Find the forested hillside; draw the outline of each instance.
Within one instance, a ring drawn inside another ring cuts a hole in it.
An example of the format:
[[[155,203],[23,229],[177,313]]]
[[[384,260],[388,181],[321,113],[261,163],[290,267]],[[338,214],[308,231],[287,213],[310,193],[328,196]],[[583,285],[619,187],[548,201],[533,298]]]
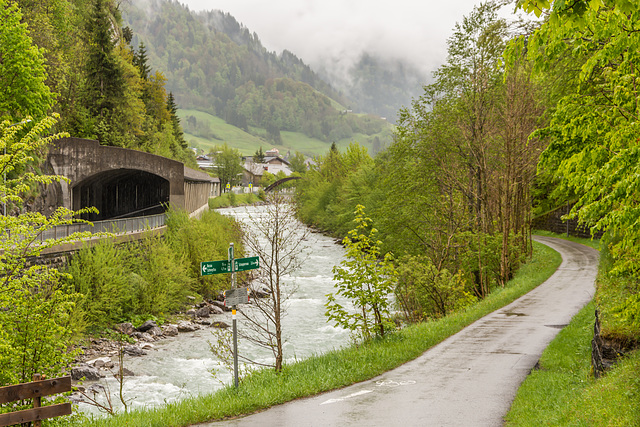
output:
[[[136,51],[130,44],[134,33],[122,24],[120,3],[112,0],[47,0],[38,2],[22,1],[5,2],[2,8],[7,17],[3,20],[0,59],[3,94],[23,104],[19,107],[0,103],[0,117],[15,121],[22,120],[28,115],[39,117],[53,110],[61,115],[58,130],[69,132],[70,136],[97,139],[103,144],[138,149],[195,164],[192,154],[188,151],[176,113],[177,107],[173,97],[165,88],[166,76],[150,67],[143,51]],[[28,97],[21,100],[15,96],[16,81],[37,71],[42,74],[38,81],[45,87],[30,88]],[[26,47],[20,48],[16,41],[19,32]]]
[[[280,131],[301,132],[307,136],[329,142],[351,137],[357,133],[372,135],[381,132],[387,125],[385,121],[373,116],[348,114],[349,101],[321,79],[297,57],[288,51],[278,55],[265,49],[256,34],[249,31],[228,14],[218,11],[194,13],[177,2],[162,0],[136,0],[126,13],[127,23],[134,31],[133,43],[147,53],[151,65],[164,72],[167,78],[167,87],[174,93],[181,108],[199,110],[222,118],[228,123],[249,132],[251,126],[265,129],[267,138],[275,144],[281,141]]]

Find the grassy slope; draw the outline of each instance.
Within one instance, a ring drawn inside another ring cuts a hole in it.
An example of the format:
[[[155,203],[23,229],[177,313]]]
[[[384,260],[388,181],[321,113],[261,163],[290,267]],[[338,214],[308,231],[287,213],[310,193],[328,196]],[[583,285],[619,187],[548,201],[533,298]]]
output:
[[[538,426],[542,425],[567,426],[640,426],[640,351],[636,351],[628,358],[622,361],[599,380],[594,379],[590,361],[595,307],[593,301],[577,314],[569,325],[563,329],[543,353],[539,363],[540,369],[532,372],[521,386],[506,418],[508,426]],[[572,240],[599,249],[599,241],[595,240],[568,238]],[[550,233],[538,232],[542,234],[563,237]]]
[[[540,369],[532,372],[521,386],[506,418],[508,426],[621,426],[640,426],[640,350],[636,352],[607,373],[600,381],[593,378],[590,362],[591,352],[591,340],[593,335],[594,305],[592,301],[572,321],[569,326],[563,329],[545,351],[540,360]]]
[[[326,154],[331,147],[331,143],[312,138],[298,132],[282,131],[281,136],[283,141],[281,145],[276,145],[262,137],[257,136],[254,134],[263,135],[267,133],[262,129],[251,127],[252,134],[228,124],[220,118],[201,111],[179,109],[178,115],[182,122],[186,122],[186,117],[190,115],[194,116],[198,122],[208,122],[215,139],[209,140],[185,133],[185,138],[190,145],[202,149],[207,152],[214,146],[227,142],[229,146],[238,149],[242,155],[252,155],[262,146],[264,152],[273,147],[279,149],[282,154],[290,150],[292,154],[298,151],[310,157]],[[371,141],[376,135],[369,136],[362,134],[357,134],[350,138],[336,141],[336,145],[340,148],[344,148],[354,141],[366,147],[371,150]],[[383,133],[377,135],[383,139]]]
[[[463,311],[439,320],[410,326],[382,340],[375,340],[358,346],[334,351],[285,366],[283,372],[279,375],[270,370],[259,371],[244,379],[238,391],[229,386],[211,395],[195,397],[147,411],[130,413],[107,419],[88,421],[82,425],[106,426],[182,426],[204,421],[245,414],[298,398],[317,394],[371,378],[417,357],[429,348],[485,315],[507,304],[537,286],[549,277],[559,265],[561,260],[558,253],[545,246],[534,243],[535,253],[534,258],[520,270],[504,289],[497,290],[486,299]]]

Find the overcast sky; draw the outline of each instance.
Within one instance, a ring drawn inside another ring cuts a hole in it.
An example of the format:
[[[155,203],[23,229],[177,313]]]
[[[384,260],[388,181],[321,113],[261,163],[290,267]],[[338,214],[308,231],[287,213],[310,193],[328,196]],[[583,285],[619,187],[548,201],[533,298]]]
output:
[[[282,0],[178,0],[194,11],[218,9],[229,13],[250,30],[257,33],[263,45],[269,50],[279,53],[286,48],[312,67],[321,63],[328,64],[333,60],[335,68],[342,69],[352,64],[363,51],[378,53],[387,58],[408,59],[425,72],[430,72],[443,63],[446,57],[446,41],[451,34],[454,25],[467,15],[481,0]]]

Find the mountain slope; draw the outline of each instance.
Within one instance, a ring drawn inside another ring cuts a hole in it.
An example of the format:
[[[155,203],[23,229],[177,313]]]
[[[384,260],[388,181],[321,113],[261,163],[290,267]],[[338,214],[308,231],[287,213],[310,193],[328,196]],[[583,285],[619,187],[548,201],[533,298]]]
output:
[[[195,13],[179,3],[165,0],[135,0],[125,15],[126,23],[134,30],[133,46],[145,47],[149,62],[154,68],[162,71],[167,79],[167,87],[174,95],[180,108],[199,110],[224,119],[228,123],[248,132],[253,127],[265,129],[267,139],[276,144],[282,143],[282,131],[297,132],[328,143],[361,134],[373,136],[389,126],[385,121],[373,116],[348,114],[344,106],[349,103],[343,96],[326,83],[298,58],[286,51],[279,56],[266,50],[256,34],[252,34],[231,16],[219,11]]]

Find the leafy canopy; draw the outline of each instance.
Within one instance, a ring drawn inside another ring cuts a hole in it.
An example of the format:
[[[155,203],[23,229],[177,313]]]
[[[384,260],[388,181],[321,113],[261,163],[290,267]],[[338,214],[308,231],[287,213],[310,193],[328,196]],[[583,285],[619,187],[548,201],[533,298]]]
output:
[[[15,2],[0,0],[0,121],[5,119],[15,121],[22,119],[28,115],[42,117],[52,105],[54,96],[45,84],[46,74],[42,50],[32,44],[27,25],[21,22],[22,15],[18,6]]]

